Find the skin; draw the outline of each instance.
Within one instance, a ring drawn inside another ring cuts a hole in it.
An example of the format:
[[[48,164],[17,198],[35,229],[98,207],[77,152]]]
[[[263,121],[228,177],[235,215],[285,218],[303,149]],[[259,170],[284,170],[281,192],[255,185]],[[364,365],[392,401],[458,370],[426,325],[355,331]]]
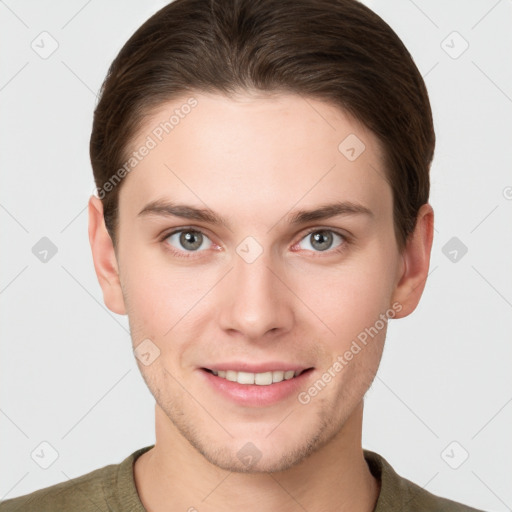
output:
[[[386,333],[386,326],[306,405],[299,403],[296,393],[270,406],[240,406],[206,384],[201,368],[223,361],[281,361],[313,367],[300,391],[307,390],[347,350],[359,333],[374,325],[381,315],[398,303],[396,318],[407,316],[418,306],[428,272],[432,242],[433,210],[427,203],[420,209],[415,229],[403,251],[399,251],[394,231],[391,190],[384,178],[381,147],[375,135],[331,104],[290,94],[261,95],[245,92],[232,97],[195,93],[198,105],[127,175],[120,191],[118,245],[115,250],[104,225],[101,201],[93,195],[89,202],[89,235],[95,268],[107,307],[116,314],[128,314],[134,348],[148,337],[161,353],[148,367],[136,360],[155,401],[156,446],[137,460],[134,471],[137,490],[147,511],[174,510],[226,511],[241,510],[373,511],[381,487],[365,463],[361,442],[363,399],[379,367]],[[148,202],[158,199],[166,199],[216,211],[230,222],[229,227],[174,217],[137,215]],[[343,215],[296,226],[287,222],[288,215],[298,209],[311,209],[336,199],[365,205],[374,215]],[[151,131],[187,99],[169,101],[151,114],[134,139],[133,149],[139,148]],[[180,243],[179,235],[159,240],[174,229],[191,227],[205,234],[198,251]],[[351,133],[365,143],[365,150],[355,161],[349,161],[337,147]],[[255,238],[264,252],[250,264],[236,253],[237,246],[248,236]],[[260,461],[248,468],[236,455],[250,441],[261,454]],[[334,230],[331,244],[323,252],[308,231]],[[191,257],[179,258],[170,249]],[[347,235],[345,242],[336,232]]]

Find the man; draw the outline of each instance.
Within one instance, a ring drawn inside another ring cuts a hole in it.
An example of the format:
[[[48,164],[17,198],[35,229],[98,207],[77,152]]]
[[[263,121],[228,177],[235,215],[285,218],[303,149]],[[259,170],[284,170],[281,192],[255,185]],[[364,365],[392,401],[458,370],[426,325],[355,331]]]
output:
[[[126,43],[109,70],[95,114],[91,142],[91,158],[98,194],[89,201],[89,235],[95,268],[107,307],[115,313],[128,315],[134,351],[140,370],[155,399],[156,444],[131,453],[121,464],[107,466],[72,480],[0,504],[0,510],[230,511],[235,510],[328,511],[447,510],[471,511],[476,509],[435,496],[396,474],[384,458],[361,447],[363,398],[377,373],[389,320],[408,316],[418,305],[428,273],[433,232],[433,211],[428,202],[430,168],[435,140],[429,101],[422,78],[398,36],[376,15],[354,0],[233,1],[177,0],[151,17]]]

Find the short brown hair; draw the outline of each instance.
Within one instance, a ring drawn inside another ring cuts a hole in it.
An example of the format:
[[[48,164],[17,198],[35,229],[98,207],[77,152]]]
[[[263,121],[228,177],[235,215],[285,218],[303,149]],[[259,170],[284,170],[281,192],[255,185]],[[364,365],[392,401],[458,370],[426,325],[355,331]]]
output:
[[[383,146],[386,177],[392,190],[394,225],[399,248],[403,249],[409,235],[414,229],[419,208],[429,200],[429,171],[434,152],[435,138],[431,109],[425,84],[411,56],[395,32],[376,14],[356,0],[175,0],[150,17],[128,40],[112,63],[102,86],[100,99],[95,110],[90,145],[90,155],[96,186],[102,191],[105,223],[115,248],[118,225],[118,198],[122,182],[105,192],[102,188],[127,159],[130,146],[146,115],[164,103],[188,93],[199,92],[230,94],[252,90],[272,93],[279,92],[295,93],[322,100],[339,107],[360,121],[376,135]]]

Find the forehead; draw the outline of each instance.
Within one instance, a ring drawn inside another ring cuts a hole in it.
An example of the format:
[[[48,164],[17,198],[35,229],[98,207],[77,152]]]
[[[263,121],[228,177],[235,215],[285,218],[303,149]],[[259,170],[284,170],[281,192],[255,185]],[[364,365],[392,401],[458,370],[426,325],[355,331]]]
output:
[[[262,215],[262,208],[275,215],[282,214],[294,205],[305,206],[327,200],[345,200],[371,205],[378,210],[389,208],[391,204],[391,191],[385,179],[381,146],[375,135],[336,106],[312,98],[291,94],[241,94],[229,98],[221,95],[196,93],[164,103],[148,115],[131,144],[130,151],[140,153],[131,172],[125,178],[126,182],[120,192],[120,210],[130,210],[130,216],[140,211],[148,202],[166,197],[208,207],[229,216],[228,205],[234,213],[254,218],[255,213]]]

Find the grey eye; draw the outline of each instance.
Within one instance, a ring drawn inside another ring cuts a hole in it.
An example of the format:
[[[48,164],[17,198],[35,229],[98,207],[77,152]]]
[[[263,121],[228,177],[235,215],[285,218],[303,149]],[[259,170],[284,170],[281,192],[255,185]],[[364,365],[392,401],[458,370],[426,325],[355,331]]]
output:
[[[343,237],[335,232],[328,230],[318,230],[307,234],[307,235],[302,239],[309,242],[310,248],[306,247],[307,250],[313,250],[316,252],[321,251],[319,252],[325,251],[331,248],[334,238],[337,237],[343,242]]]
[[[178,246],[174,245],[170,242],[176,249],[181,250],[185,249],[187,251],[196,251],[202,246],[205,241],[209,240],[204,234],[198,231],[193,230],[185,230],[177,231],[171,234],[167,239],[167,240],[176,242],[177,241],[179,245]],[[206,248],[210,247],[208,245]]]

